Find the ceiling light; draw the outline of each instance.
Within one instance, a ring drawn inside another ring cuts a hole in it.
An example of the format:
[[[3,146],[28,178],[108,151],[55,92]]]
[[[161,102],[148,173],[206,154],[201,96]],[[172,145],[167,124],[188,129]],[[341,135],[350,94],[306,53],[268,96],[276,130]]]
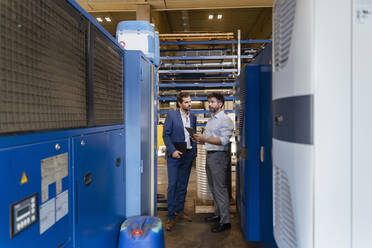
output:
[[[98,22],[102,22],[103,21],[101,17],[98,17],[96,18]]]
[[[217,19],[222,19],[222,14],[218,14]]]
[[[111,22],[111,19],[109,17],[105,17],[105,19],[107,22]]]
[[[208,18],[209,20],[213,19],[213,15],[209,15]]]

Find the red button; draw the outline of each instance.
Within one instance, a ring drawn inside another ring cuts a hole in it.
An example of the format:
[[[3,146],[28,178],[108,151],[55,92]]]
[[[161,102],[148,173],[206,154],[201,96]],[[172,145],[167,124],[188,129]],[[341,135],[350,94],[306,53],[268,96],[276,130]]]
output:
[[[143,234],[142,230],[138,229],[136,229],[132,231],[132,236],[139,236],[143,235]]]

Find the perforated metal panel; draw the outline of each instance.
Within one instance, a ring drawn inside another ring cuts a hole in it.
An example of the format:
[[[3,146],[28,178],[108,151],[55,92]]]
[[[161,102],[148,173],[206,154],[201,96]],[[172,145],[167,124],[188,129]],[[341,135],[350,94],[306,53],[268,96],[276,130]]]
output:
[[[293,213],[293,208],[291,196],[291,191],[290,186],[287,175],[285,171],[276,166],[273,166],[274,170],[273,174],[274,176],[274,232],[276,237],[278,238],[290,248],[297,248],[297,242],[295,225]]]
[[[93,84],[94,86],[94,105],[95,125],[107,125],[123,123],[123,61],[122,57],[102,40],[99,36],[95,39],[94,48]]]
[[[0,133],[9,133],[79,127],[86,126],[86,71],[85,48],[85,33],[80,30],[80,19],[75,19],[64,9],[51,0],[0,0]]]
[[[295,16],[296,4],[296,0],[276,0],[274,4],[274,8],[273,12],[274,14],[274,31],[273,29],[274,37],[274,66],[276,71],[278,71],[286,66],[289,56],[291,43],[294,24]]]

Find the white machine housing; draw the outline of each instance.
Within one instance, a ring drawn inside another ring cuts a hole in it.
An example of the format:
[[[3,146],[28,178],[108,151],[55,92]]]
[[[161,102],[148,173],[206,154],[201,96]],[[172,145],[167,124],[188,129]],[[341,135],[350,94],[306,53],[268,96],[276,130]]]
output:
[[[370,191],[372,187],[372,153],[371,149],[372,131],[372,76],[372,0],[275,0],[273,11],[273,62],[274,66],[273,81],[273,107],[278,100],[311,95],[311,143],[294,142],[275,137],[275,126],[273,139],[274,221],[274,236],[279,248],[372,248],[372,197]],[[273,115],[284,125],[289,116],[282,116],[274,110]],[[291,131],[296,133],[297,127]],[[302,122],[296,119],[294,123]]]

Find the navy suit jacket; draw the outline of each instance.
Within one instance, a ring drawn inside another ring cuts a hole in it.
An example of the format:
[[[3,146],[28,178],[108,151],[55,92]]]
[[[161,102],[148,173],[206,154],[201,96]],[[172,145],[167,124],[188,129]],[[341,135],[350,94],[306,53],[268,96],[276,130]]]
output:
[[[173,144],[173,142],[185,142],[184,126],[183,125],[181,114],[179,109],[175,110],[177,111],[171,110],[169,110],[169,111],[166,118],[163,129],[163,139],[167,149],[167,156],[171,156],[176,149]],[[190,127],[192,127],[195,131],[196,129],[196,116],[190,113]],[[196,155],[197,149],[197,145],[196,143],[191,141],[192,151],[194,156]]]

